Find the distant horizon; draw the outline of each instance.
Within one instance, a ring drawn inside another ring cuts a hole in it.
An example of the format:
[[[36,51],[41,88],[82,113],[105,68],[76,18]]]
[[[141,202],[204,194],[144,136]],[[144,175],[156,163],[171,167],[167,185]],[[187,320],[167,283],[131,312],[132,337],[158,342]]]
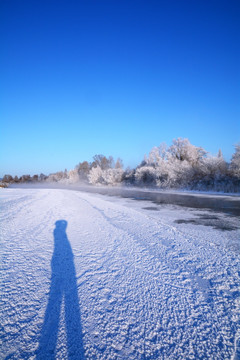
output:
[[[0,164],[0,177],[9,174],[13,176],[44,174],[73,169],[78,163],[85,160],[90,162],[96,153],[123,159],[124,167],[136,167],[153,147],[165,142],[169,146],[174,138],[187,138],[194,146],[201,147],[215,156],[221,148],[225,160],[229,162],[234,151],[234,145],[240,141],[240,66],[240,23],[240,3],[233,0],[191,2],[186,0],[169,2],[153,0],[149,2],[139,1],[81,0],[36,2],[11,0],[0,2],[0,42],[2,53],[0,60],[1,77],[0,96],[1,141]]]

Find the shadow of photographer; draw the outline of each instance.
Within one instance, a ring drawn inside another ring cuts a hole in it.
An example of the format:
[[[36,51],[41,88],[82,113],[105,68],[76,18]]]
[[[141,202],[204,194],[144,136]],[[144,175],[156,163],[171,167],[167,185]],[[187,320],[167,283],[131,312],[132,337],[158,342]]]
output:
[[[84,352],[82,336],[81,318],[78,295],[73,252],[66,233],[67,221],[63,220],[59,220],[55,223],[54,236],[54,251],[51,262],[52,273],[51,278],[51,283],[47,308],[46,309],[39,345],[36,358],[38,360],[49,359],[47,360],[56,359],[56,348],[62,302],[64,306],[65,324],[67,339],[67,351],[69,360],[84,359]]]

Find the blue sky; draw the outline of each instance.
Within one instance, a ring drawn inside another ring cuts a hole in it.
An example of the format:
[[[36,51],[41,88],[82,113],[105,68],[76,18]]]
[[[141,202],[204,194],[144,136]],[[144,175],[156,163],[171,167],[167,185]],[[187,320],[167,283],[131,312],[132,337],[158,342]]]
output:
[[[90,161],[96,153],[122,158],[125,166],[136,166],[153,147],[165,141],[169,146],[173,138],[187,137],[192,144],[203,147],[214,155],[220,147],[225,158],[229,161],[234,150],[234,144],[240,141],[240,28],[239,23],[240,1],[209,1],[113,0],[60,0],[56,1],[48,0],[2,0],[0,4],[1,51],[0,64],[0,114],[1,128],[0,176],[6,174],[19,175],[23,174],[48,173],[72,168],[82,160]]]

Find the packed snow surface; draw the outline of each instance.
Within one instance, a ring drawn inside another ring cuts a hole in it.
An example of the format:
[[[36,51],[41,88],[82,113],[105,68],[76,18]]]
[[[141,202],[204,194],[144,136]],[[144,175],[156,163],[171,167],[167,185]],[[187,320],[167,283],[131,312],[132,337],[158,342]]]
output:
[[[0,336],[1,342],[0,355],[1,359],[146,359],[238,359],[240,354],[239,343],[239,276],[240,272],[239,229],[233,226],[229,231],[216,227],[175,220],[195,217],[190,210],[158,205],[158,211],[146,203],[105,197],[101,195],[58,189],[1,189],[1,279]],[[206,217],[207,211],[201,214]]]

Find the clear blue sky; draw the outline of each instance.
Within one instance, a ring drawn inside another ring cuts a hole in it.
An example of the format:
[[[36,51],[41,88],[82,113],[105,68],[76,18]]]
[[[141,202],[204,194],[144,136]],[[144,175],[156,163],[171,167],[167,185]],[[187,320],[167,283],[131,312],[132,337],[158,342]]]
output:
[[[230,160],[235,145],[240,139],[240,1],[202,0],[197,1],[149,0],[54,0],[0,0],[1,55],[0,60],[0,115],[1,127],[0,176],[7,174],[15,175],[53,172],[72,168],[82,160],[90,161],[96,153],[122,158],[125,166],[136,166],[150,149],[164,141],[169,145],[174,137],[187,137],[192,144],[203,147],[213,155],[221,148],[225,159]]]

